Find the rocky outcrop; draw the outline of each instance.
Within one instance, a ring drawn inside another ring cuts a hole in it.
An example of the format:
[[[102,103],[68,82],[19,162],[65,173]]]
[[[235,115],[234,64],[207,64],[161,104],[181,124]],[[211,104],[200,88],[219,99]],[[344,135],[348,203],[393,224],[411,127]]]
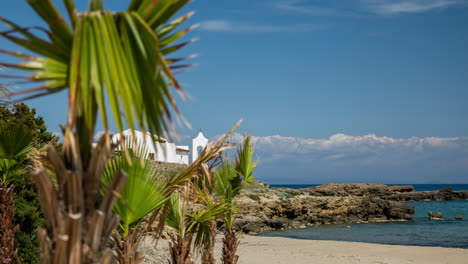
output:
[[[414,187],[410,185],[402,186],[389,186],[382,184],[326,184],[324,185],[302,189],[300,191],[308,193],[313,196],[355,196],[378,197],[385,200],[402,201],[432,201],[455,200],[468,200],[468,191],[453,191],[451,187],[446,187],[438,191],[414,191]]]
[[[400,220],[412,220],[415,208],[402,202],[409,201],[468,200],[468,191],[454,191],[449,186],[439,191],[416,192],[412,185],[400,186],[389,186],[382,184],[328,184],[319,186],[297,190],[284,188],[255,188],[243,190],[237,200],[240,207],[239,216],[235,223],[237,230],[247,233],[257,233],[263,230],[304,227],[308,225],[336,223],[347,223]],[[438,216],[435,212],[432,218],[437,220]]]
[[[460,200],[468,200],[468,191],[444,191],[425,191],[417,192],[401,193],[385,196],[381,197],[386,200],[403,201],[437,201]]]
[[[430,211],[428,212],[429,220],[443,220],[443,216],[441,212],[434,212]]]
[[[414,207],[399,202],[384,200],[378,197],[372,197],[360,195],[315,196],[301,190],[283,189],[274,188],[276,189],[255,189],[243,190],[237,201],[240,207],[238,218],[235,223],[237,230],[246,233],[256,233],[270,229],[278,229],[298,227],[304,227],[308,225],[318,224],[341,223],[351,223],[371,221],[408,220],[413,219]]]
[[[414,191],[414,187],[410,185],[402,186],[388,186],[384,184],[327,184],[298,190],[306,192],[313,196],[375,196],[379,197],[396,194],[405,193]]]

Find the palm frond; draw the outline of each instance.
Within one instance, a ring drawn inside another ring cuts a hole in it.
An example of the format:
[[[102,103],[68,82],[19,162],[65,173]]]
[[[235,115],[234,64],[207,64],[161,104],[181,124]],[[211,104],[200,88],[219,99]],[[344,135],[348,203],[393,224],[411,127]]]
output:
[[[253,182],[254,178],[253,172],[256,166],[256,161],[254,161],[253,156],[254,152],[254,148],[251,142],[251,136],[247,136],[244,141],[242,147],[238,149],[237,153],[236,162],[236,169],[238,173],[242,176],[245,182],[249,183]]]
[[[12,159],[16,159],[26,155],[33,147],[33,134],[31,130],[27,128],[22,124],[14,124],[0,127],[0,158]]]
[[[95,11],[102,10],[103,8],[103,0],[91,0],[89,1],[88,10],[91,11]]]
[[[13,98],[19,95],[25,95],[28,99],[51,94],[68,88],[69,94],[68,124],[84,126],[78,130],[88,135],[80,139],[91,140],[98,115],[102,121],[104,128],[108,129],[112,117],[120,133],[127,127],[134,129],[138,127],[153,134],[161,135],[172,127],[172,115],[179,113],[172,91],[171,85],[180,95],[184,96],[179,83],[175,77],[169,64],[174,63],[166,55],[179,49],[187,43],[175,44],[178,40],[194,28],[193,26],[177,32],[178,25],[193,15],[193,12],[168,22],[189,0],[132,0],[128,11],[111,13],[103,10],[103,0],[89,0],[89,12],[78,14],[73,0],[63,0],[72,26],[68,25],[51,0],[38,1],[28,0],[29,4],[46,23],[48,28],[35,33],[35,28],[24,28],[0,16],[0,21],[10,27],[9,31],[0,32],[0,36],[38,55],[38,57],[7,51],[2,52],[26,61],[18,63],[0,63],[7,68],[15,68],[33,73],[24,77],[28,82],[39,83],[37,87],[9,94]],[[49,39],[42,38],[44,31]]]
[[[165,224],[170,227],[174,228],[182,237],[185,236],[186,231],[186,227],[185,222],[186,214],[183,203],[182,199],[179,193],[174,193],[170,198],[170,199],[167,205],[167,212],[165,220]]]
[[[198,210],[191,214],[188,214],[187,217],[188,231],[195,233],[195,238],[194,243],[195,247],[199,248],[206,244],[210,242],[212,238],[211,234],[213,225],[215,222],[216,217],[223,215],[227,211],[226,204],[222,203],[217,203],[209,206],[203,209]]]
[[[27,0],[28,3],[35,11],[48,25],[52,33],[50,37],[52,41],[56,46],[61,48],[65,48],[67,52],[71,51],[71,45],[73,38],[73,32],[67,24],[65,20],[51,0],[44,0],[40,1],[34,0]]]
[[[105,168],[102,179],[102,190],[105,190],[109,184],[113,181],[114,176],[118,170],[122,170],[129,176],[120,194],[120,198],[114,206],[115,213],[119,215],[122,223],[121,226],[126,236],[128,235],[131,225],[139,221],[144,217],[165,204],[169,196],[166,190],[165,183],[155,169],[154,163],[150,160],[145,159],[148,152],[144,145],[140,144],[130,149],[131,142],[127,142],[126,146],[128,150],[129,155],[123,155],[117,156],[108,163]]]
[[[233,198],[237,195],[241,188],[242,180],[231,161],[225,160],[222,165],[222,166],[218,168],[215,172],[215,177],[216,181],[215,188],[215,193],[224,200],[229,202],[233,200]]]
[[[23,162],[27,159],[27,155],[33,148],[33,135],[32,131],[22,124],[12,124],[14,125],[0,126],[0,180],[6,181],[9,179],[23,175],[26,171]]]

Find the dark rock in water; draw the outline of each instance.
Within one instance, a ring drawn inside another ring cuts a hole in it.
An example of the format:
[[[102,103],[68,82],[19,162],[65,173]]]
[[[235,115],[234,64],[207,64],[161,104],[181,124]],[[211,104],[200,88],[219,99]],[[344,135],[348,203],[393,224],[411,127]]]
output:
[[[461,220],[464,218],[460,215],[456,215],[455,218],[455,220]]]
[[[276,218],[268,221],[268,225],[273,228],[276,229],[285,228],[290,226],[290,222],[288,218]]]
[[[452,187],[448,186],[443,188],[439,191],[442,192],[453,192],[453,191]]]
[[[429,211],[428,214],[430,220],[443,220],[443,216],[441,212],[435,212]]]
[[[253,223],[248,223],[241,228],[240,230],[244,233],[249,234],[253,234],[258,233],[268,228],[268,227],[265,223],[251,222]]]
[[[393,202],[395,203],[389,203],[388,208],[389,208],[387,212],[386,213],[386,217],[389,219],[401,219],[408,220],[413,219],[414,210],[414,206],[413,208],[408,208],[408,205],[407,205],[403,203],[397,203]]]

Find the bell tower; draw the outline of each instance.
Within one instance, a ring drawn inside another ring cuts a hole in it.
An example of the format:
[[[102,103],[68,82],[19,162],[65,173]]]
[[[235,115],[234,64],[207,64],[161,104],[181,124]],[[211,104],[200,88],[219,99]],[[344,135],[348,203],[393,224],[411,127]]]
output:
[[[200,130],[197,136],[197,137],[192,140],[192,163],[195,161],[204,149],[206,146],[208,142],[208,139],[204,137],[203,133]]]

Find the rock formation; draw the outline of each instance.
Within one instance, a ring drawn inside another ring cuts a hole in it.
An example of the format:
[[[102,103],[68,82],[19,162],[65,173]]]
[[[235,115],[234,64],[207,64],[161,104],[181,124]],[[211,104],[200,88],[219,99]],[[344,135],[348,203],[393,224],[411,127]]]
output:
[[[414,207],[402,202],[407,201],[427,201],[450,200],[461,200],[468,199],[468,191],[454,191],[450,188],[444,188],[439,191],[433,191],[417,192],[412,185],[400,186],[389,186],[382,184],[327,184],[298,190],[283,188],[256,188],[243,190],[237,200],[240,207],[239,217],[235,224],[237,229],[245,233],[257,233],[265,230],[304,227],[308,225],[336,223],[348,223],[380,221],[407,220],[413,219]]]
[[[441,212],[435,212],[429,211],[428,214],[430,220],[443,220],[443,216]]]
[[[327,184],[309,188],[301,189],[301,191],[306,192],[313,196],[350,196],[348,195],[357,196],[378,197],[385,200],[404,201],[434,201],[457,200],[468,200],[468,191],[453,191],[451,187],[446,187],[438,191],[414,191],[414,187],[410,185],[402,186],[389,186],[382,184]]]
[[[346,195],[342,194],[335,196],[317,196],[298,190],[273,188],[275,189],[253,189],[243,190],[241,195],[237,201],[240,207],[240,211],[238,219],[235,224],[238,230],[247,233],[256,233],[270,229],[277,229],[297,227],[304,227],[307,225],[337,223],[351,223],[373,221],[408,220],[413,219],[414,207],[399,202],[384,200],[378,197],[372,197],[361,195]]]

